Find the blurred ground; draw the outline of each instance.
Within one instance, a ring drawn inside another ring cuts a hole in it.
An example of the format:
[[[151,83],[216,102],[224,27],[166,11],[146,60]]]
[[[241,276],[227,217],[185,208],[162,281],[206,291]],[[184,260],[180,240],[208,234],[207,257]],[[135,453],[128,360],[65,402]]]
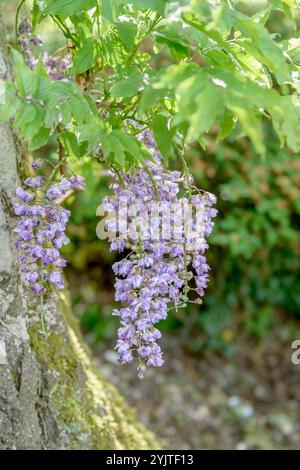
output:
[[[99,351],[96,359],[104,375],[115,384],[131,405],[136,408],[139,419],[158,435],[165,449],[300,449],[300,408],[299,404],[300,366],[291,364],[291,343],[295,337],[294,325],[284,323],[261,342],[255,343],[246,335],[242,335],[237,342],[235,356],[229,360],[210,353],[197,357],[190,356],[182,348],[178,337],[165,334],[162,343],[165,354],[166,365],[160,370],[149,370],[143,382],[137,379],[134,367],[121,366],[115,363],[116,355],[114,351],[103,346],[103,352]]]

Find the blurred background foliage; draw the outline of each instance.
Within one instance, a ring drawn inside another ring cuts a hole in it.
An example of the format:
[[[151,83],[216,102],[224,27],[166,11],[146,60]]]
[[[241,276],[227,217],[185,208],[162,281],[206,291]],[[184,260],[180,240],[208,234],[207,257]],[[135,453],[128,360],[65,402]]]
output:
[[[161,329],[176,335],[187,349],[193,353],[209,350],[228,356],[234,354],[236,338],[241,331],[246,331],[259,341],[277,324],[278,318],[288,323],[290,317],[300,317],[299,259],[300,245],[299,227],[300,223],[300,160],[296,155],[281,147],[269,124],[265,121],[264,128],[267,153],[266,158],[256,155],[248,139],[238,138],[233,135],[221,144],[216,142],[216,135],[212,132],[207,138],[207,150],[195,145],[186,153],[190,170],[198,186],[217,195],[219,213],[211,240],[208,256],[211,272],[209,288],[201,307],[191,306],[178,317],[171,316],[160,325]],[[108,242],[96,239],[96,227],[99,220],[95,211],[108,190],[109,181],[101,165],[83,160],[73,162],[74,170],[79,171],[86,179],[86,191],[67,202],[73,215],[67,231],[72,242],[65,248],[65,255],[69,263],[67,274],[72,295],[75,312],[84,330],[94,347],[115,339],[118,320],[110,314],[114,305],[113,294],[114,277],[111,268],[116,256],[108,251]],[[293,25],[279,12],[274,12],[267,26],[271,31],[284,37]],[[41,25],[40,32],[48,50],[56,49],[62,39],[49,22]],[[5,16],[11,38],[14,37],[13,25],[17,2],[4,0]],[[240,8],[253,13],[262,2],[236,2]],[[161,53],[158,67],[170,64],[170,57]],[[45,155],[51,156],[55,146],[44,148]],[[179,163],[173,160],[169,165],[180,169]],[[26,14],[26,6],[21,16]]]

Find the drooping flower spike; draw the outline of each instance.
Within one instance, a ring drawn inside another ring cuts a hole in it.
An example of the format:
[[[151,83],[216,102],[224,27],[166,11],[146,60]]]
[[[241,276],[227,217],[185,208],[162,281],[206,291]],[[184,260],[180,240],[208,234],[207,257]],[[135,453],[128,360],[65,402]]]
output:
[[[161,334],[155,325],[162,320],[166,319],[168,311],[171,307],[180,308],[190,302],[189,295],[191,288],[198,296],[195,302],[199,304],[207,286],[209,269],[204,253],[208,246],[205,238],[211,233],[213,226],[212,218],[218,213],[212,207],[216,202],[215,196],[207,192],[189,193],[185,190],[193,181],[189,176],[189,182],[180,172],[166,170],[163,166],[161,156],[149,131],[143,131],[139,138],[146,144],[154,160],[146,162],[147,169],[139,168],[132,174],[122,174],[123,186],[115,176],[111,188],[113,195],[104,200],[104,207],[109,211],[116,210],[119,216],[118,222],[113,218],[107,220],[107,229],[112,232],[117,229],[120,236],[110,239],[110,249],[122,253],[126,248],[131,252],[121,261],[115,263],[112,268],[117,276],[115,286],[115,299],[123,303],[124,307],[114,310],[113,314],[120,317],[121,325],[118,331],[118,339],[116,348],[119,354],[121,364],[130,363],[138,357],[138,375],[142,378],[147,367],[161,367],[164,362],[161,349],[158,344]],[[192,230],[187,233],[183,230],[168,238],[160,232],[153,237],[153,228],[144,222],[154,206],[161,210],[159,220],[168,219],[175,232],[182,221],[182,210],[187,204],[201,211],[200,224],[193,222]],[[129,230],[125,231],[120,220],[120,214],[124,208],[124,204],[130,206],[134,205],[134,216],[128,216],[129,225],[138,228],[135,241],[128,237]]]
[[[43,41],[33,33],[31,21],[28,18],[24,18],[21,22],[18,28],[18,46],[24,57],[25,63],[32,69],[38,64],[38,60],[33,53],[33,47],[39,46],[43,46]],[[46,71],[52,80],[59,81],[65,79],[65,73],[67,69],[71,64],[71,57],[66,50],[65,53],[58,56],[49,54],[48,52],[44,52],[42,56]]]
[[[43,176],[33,176],[24,181],[25,188],[20,187],[15,190],[20,202],[15,205],[15,213],[19,218],[18,225],[14,228],[17,238],[16,245],[20,252],[19,261],[24,280],[31,285],[32,291],[37,295],[44,293],[51,285],[60,290],[64,288],[62,272],[67,262],[60,256],[60,249],[70,241],[64,233],[71,213],[55,202],[72,189],[80,190],[84,189],[84,179],[80,176],[73,176],[69,178],[62,177],[60,181],[47,184]],[[37,161],[32,166],[37,169],[41,164]]]

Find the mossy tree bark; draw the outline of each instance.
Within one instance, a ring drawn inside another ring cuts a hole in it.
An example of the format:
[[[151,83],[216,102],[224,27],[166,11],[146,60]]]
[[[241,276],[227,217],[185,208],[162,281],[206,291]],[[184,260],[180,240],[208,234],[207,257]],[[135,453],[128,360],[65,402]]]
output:
[[[40,306],[34,299],[28,298],[29,293],[20,278],[12,228],[15,222],[11,206],[14,202],[16,188],[19,183],[20,165],[18,146],[8,124],[0,124],[0,449],[134,449],[157,448],[157,444],[151,433],[138,424],[132,411],[124,402],[116,390],[103,379],[94,368],[88,352],[82,343],[66,297],[59,300],[46,300],[44,310],[50,334],[46,338],[41,331]],[[10,76],[3,24],[0,16],[0,84]]]

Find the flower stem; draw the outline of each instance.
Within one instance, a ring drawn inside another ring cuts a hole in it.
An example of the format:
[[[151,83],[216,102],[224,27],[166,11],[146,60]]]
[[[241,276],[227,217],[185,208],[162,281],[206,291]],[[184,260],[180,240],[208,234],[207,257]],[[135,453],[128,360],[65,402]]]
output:
[[[18,31],[19,17],[22,6],[25,4],[26,0],[22,0],[18,7],[16,12],[15,23],[15,37],[16,47],[18,50]]]
[[[49,335],[49,331],[48,333],[45,323],[44,308],[44,295],[45,294],[41,293],[40,300],[41,318],[41,322],[42,330],[43,334],[47,337]]]
[[[190,175],[188,167],[186,161],[184,157],[184,151],[179,146],[175,144],[177,151],[183,166],[186,182],[187,185],[189,198],[191,197],[192,192],[190,182]]]

